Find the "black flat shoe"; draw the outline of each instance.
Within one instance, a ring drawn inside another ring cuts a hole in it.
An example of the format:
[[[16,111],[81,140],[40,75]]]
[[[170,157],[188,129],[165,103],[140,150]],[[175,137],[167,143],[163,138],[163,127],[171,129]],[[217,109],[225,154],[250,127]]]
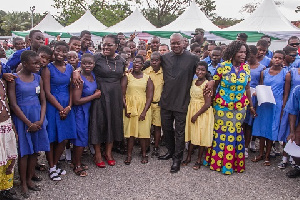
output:
[[[168,160],[172,158],[174,156],[172,154],[168,153],[166,153],[166,154],[158,157],[158,160]]]
[[[32,187],[28,186],[28,189],[34,191],[41,191],[41,188],[38,186],[36,185]]]
[[[34,181],[39,182],[43,180],[42,178],[38,176],[34,176],[34,178],[33,176],[31,180]]]
[[[180,163],[182,162],[173,162],[173,165],[171,167],[170,173],[178,173],[176,172],[180,171]]]

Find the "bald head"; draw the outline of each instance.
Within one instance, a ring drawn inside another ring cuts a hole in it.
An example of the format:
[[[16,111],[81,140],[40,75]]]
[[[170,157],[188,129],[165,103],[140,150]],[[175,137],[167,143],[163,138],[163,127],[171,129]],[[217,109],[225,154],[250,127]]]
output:
[[[170,38],[170,43],[171,49],[174,53],[178,55],[182,54],[182,53],[184,49],[183,46],[184,48],[184,40],[183,36],[179,33],[173,33]]]

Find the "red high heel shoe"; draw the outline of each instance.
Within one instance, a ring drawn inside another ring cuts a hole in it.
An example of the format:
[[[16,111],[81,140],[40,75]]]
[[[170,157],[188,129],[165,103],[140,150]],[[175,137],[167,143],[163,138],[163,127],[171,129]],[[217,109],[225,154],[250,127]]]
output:
[[[113,160],[109,160],[107,156],[108,155],[104,155],[104,157],[107,161],[108,165],[113,166],[117,163],[116,162],[113,158]]]
[[[101,168],[105,168],[106,166],[104,161],[103,161],[99,163],[95,163],[97,167]]]

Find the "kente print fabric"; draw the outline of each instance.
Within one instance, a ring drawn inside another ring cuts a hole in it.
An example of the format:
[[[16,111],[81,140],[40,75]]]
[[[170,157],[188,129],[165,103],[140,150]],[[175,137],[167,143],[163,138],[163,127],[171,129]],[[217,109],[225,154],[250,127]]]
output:
[[[221,81],[213,104],[215,117],[214,128],[214,137],[212,145],[208,150],[205,158],[204,165],[210,165],[210,169],[213,170],[220,171],[225,174],[232,174],[234,170],[239,173],[245,171],[245,157],[244,153],[245,149],[245,143],[242,125],[246,115],[246,111],[249,101],[246,95],[246,86],[251,79],[249,66],[243,62],[236,73],[235,68],[230,61],[225,61],[219,65],[213,78],[217,81]]]

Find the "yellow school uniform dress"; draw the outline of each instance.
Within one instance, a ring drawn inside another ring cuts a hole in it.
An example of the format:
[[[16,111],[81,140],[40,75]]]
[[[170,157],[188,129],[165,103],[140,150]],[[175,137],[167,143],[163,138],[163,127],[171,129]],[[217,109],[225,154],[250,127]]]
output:
[[[154,85],[154,91],[153,100],[151,104],[152,119],[151,120],[153,125],[156,126],[161,126],[161,122],[160,107],[158,104],[158,103],[160,100],[163,87],[164,83],[163,78],[163,73],[162,68],[157,72],[155,72],[151,66],[145,70],[144,71],[145,74],[149,75]]]
[[[151,108],[149,108],[146,114],[145,120],[143,121],[139,121],[139,117],[142,112],[144,109],[146,102],[146,94],[147,82],[149,78],[148,74],[143,74],[143,78],[137,79],[131,73],[127,75],[128,79],[128,81],[126,93],[126,97],[127,113],[131,113],[130,118],[127,118],[124,112],[123,120],[124,118],[124,134],[125,138],[128,138],[132,136],[138,138],[150,138],[151,118]]]
[[[195,84],[197,80],[193,80],[192,85],[190,91],[190,95],[191,97],[186,118],[185,136],[185,140],[186,142],[191,141],[192,144],[197,145],[209,147],[212,145],[213,135],[214,119],[213,108],[209,107],[207,111],[206,111],[198,117],[195,123],[191,123],[191,118],[200,110],[205,103],[205,100],[203,95],[203,91],[207,82],[209,82],[207,80],[203,82],[200,86],[196,86]]]

